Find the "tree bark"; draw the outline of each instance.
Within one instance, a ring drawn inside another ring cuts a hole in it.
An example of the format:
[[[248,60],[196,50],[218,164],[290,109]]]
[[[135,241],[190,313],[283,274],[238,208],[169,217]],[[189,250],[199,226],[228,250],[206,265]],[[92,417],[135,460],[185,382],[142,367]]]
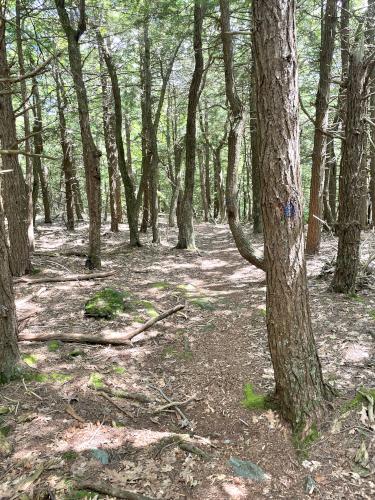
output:
[[[32,239],[32,235],[27,236],[29,227],[28,220],[28,199],[26,185],[17,155],[1,155],[2,170],[12,170],[4,176],[2,190],[5,213],[8,225],[8,233],[10,244],[10,266],[12,275],[20,276],[31,271],[30,250],[29,243]],[[9,69],[7,59],[5,24],[5,13],[1,7],[0,18],[0,81],[0,116],[0,140],[2,148],[6,150],[14,148],[17,143],[16,124],[11,98],[12,88],[11,84],[6,81],[9,77]]]
[[[34,216],[33,193],[33,174],[34,170],[32,158],[25,155],[26,175],[27,212],[28,236],[29,244],[31,252],[33,251],[35,246],[34,241]],[[23,103],[22,110],[23,108],[24,136],[25,136],[24,147],[26,152],[31,153],[31,141],[29,137],[31,132],[30,120],[28,104],[28,97],[26,80],[24,78],[20,83],[21,98]],[[21,4],[20,0],[16,0],[16,37],[17,53],[19,68],[20,77],[25,75],[25,66],[22,37],[21,16]]]
[[[54,74],[56,89],[57,107],[59,119],[59,124],[60,142],[63,156],[62,161],[62,168],[64,176],[65,186],[65,195],[66,215],[67,219],[66,226],[69,231],[73,231],[75,227],[74,214],[74,192],[73,188],[74,180],[73,155],[72,148],[72,144],[68,133],[64,109],[65,107],[62,100],[61,91],[62,84],[57,67]]]
[[[257,127],[256,94],[255,87],[255,63],[253,60],[251,67],[251,81],[252,83],[250,108],[250,130],[251,152],[251,163],[252,193],[252,210],[253,230],[255,234],[263,234],[263,227],[261,211],[261,197],[260,176],[259,153],[259,141]]]
[[[208,203],[206,195],[207,194],[206,185],[206,177],[204,157],[204,151],[202,147],[198,149],[199,172],[200,176],[200,180],[201,196],[203,212],[203,218],[204,222],[208,222],[209,218],[209,212]]]
[[[228,139],[228,159],[226,185],[226,207],[229,226],[238,250],[242,257],[250,263],[265,271],[265,264],[264,259],[256,255],[249,239],[245,234],[241,224],[238,208],[238,167],[240,158],[241,146],[241,142],[243,137],[245,118],[243,105],[236,90],[234,75],[233,46],[230,25],[230,19],[229,4],[228,0],[220,0],[221,24],[221,35],[223,47],[225,78],[226,95],[230,106],[230,115],[229,117],[230,127]]]
[[[127,216],[130,234],[130,245],[137,247],[142,246],[139,239],[138,222],[138,215],[137,200],[135,194],[135,187],[132,177],[129,172],[126,162],[125,151],[122,133],[122,128],[123,127],[121,93],[117,75],[117,71],[111,55],[99,31],[98,32],[98,38],[107,68],[110,77],[114,101],[115,119],[115,132],[118,160],[118,164],[125,190],[125,195],[127,211]]]
[[[255,56],[258,130],[261,149],[260,159],[262,194],[262,212],[264,228],[265,254],[267,274],[267,324],[268,338],[276,385],[275,395],[282,414],[292,425],[296,432],[305,435],[321,415],[327,395],[311,325],[304,252],[304,241],[301,178],[299,154],[298,91],[295,14],[295,0],[253,0],[254,35],[254,50]]]
[[[33,105],[34,119],[33,132],[34,152],[37,156],[32,157],[33,163],[33,168],[37,173],[39,178],[42,196],[42,199],[44,211],[44,222],[49,224],[52,223],[50,201],[50,197],[48,177],[48,169],[42,161],[41,155],[43,155],[43,140],[42,131],[43,127],[42,116],[42,109],[40,99],[38,83],[35,76],[33,79]]]
[[[370,78],[375,66],[375,59],[371,49],[365,51],[365,37],[362,32],[357,39],[350,56],[349,63],[346,105],[345,130],[345,137],[340,170],[339,197],[339,215],[337,229],[339,240],[335,273],[331,285],[333,291],[341,293],[350,293],[355,292],[356,282],[360,261],[361,217],[361,199],[363,192],[362,158],[365,153],[366,116],[367,112]],[[368,11],[368,27],[372,24],[369,20],[374,19],[373,12],[373,4],[370,3],[370,7]]]
[[[321,223],[319,219],[322,219],[323,211],[323,201],[324,179],[327,142],[327,138],[324,133],[328,126],[328,110],[330,94],[330,82],[335,40],[336,27],[337,21],[337,0],[327,0],[321,37],[320,64],[319,85],[316,100],[315,131],[314,136],[314,144],[312,156],[312,163],[310,193],[309,216],[306,246],[306,252],[311,255],[319,253],[321,238]]]
[[[99,40],[98,45],[100,68],[100,74],[102,93],[102,113],[103,129],[106,152],[108,173],[109,197],[111,220],[111,232],[119,232],[118,202],[116,196],[118,171],[118,167],[115,132],[115,116],[113,110],[113,94],[110,88],[108,90],[108,83],[105,71],[105,65],[104,56]]]
[[[101,240],[100,236],[101,222],[101,197],[100,158],[101,154],[95,144],[91,131],[89,110],[87,93],[83,77],[83,67],[79,43],[79,39],[86,29],[85,8],[85,4],[84,0],[80,1],[80,18],[77,29],[73,28],[68,14],[65,7],[65,0],[55,0],[55,2],[60,22],[67,39],[68,47],[69,61],[77,99],[83,154],[83,161],[85,169],[86,187],[88,203],[89,219],[89,251],[86,266],[91,269],[101,268]]]
[[[204,69],[203,64],[202,31],[203,23],[203,5],[201,0],[194,0],[194,51],[195,65],[189,91],[186,128],[186,135],[185,178],[184,192],[182,200],[181,216],[178,222],[178,239],[177,248],[193,250],[196,249],[193,221],[193,201],[196,160],[196,121],[197,109],[199,101],[199,93]]]
[[[2,203],[1,194],[0,195],[0,294],[0,382],[8,381],[13,375],[20,356],[18,348],[16,311],[13,292],[12,279],[9,262],[9,253],[7,245],[7,237],[5,227],[5,216]],[[10,175],[10,173],[0,174],[0,194],[1,192],[1,186],[4,176]]]

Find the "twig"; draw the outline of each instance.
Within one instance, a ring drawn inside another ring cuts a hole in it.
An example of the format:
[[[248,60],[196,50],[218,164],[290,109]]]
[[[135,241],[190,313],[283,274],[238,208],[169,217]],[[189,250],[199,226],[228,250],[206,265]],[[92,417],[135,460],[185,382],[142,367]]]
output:
[[[120,411],[128,417],[132,419],[134,419],[133,415],[128,412],[119,405],[114,401],[112,400],[110,396],[109,396],[104,392],[97,393],[108,401]]]
[[[152,411],[153,414],[158,413],[170,408],[187,404],[192,401],[196,399],[196,397],[195,396],[191,396],[193,397],[186,399],[188,400],[177,402],[179,401],[173,402],[175,401],[172,401]]]
[[[34,392],[27,388],[26,384],[23,377],[22,380],[26,393],[28,393],[36,397],[37,399],[42,400],[43,400],[43,398]]]
[[[73,407],[69,404],[65,406],[65,410],[68,414],[81,423],[86,423],[86,422],[82,417],[77,414]]]
[[[150,384],[149,387],[158,392],[168,403],[172,403],[172,400],[159,388]],[[182,417],[184,424],[189,425],[190,427],[191,423],[189,420],[179,407],[174,406],[174,407],[178,414]]]

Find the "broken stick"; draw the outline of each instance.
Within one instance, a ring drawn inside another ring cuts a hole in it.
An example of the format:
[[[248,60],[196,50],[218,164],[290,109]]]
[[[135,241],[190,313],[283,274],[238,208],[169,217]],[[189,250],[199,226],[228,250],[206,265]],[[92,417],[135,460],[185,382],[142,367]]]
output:
[[[146,330],[156,323],[179,311],[185,307],[182,303],[163,313],[156,317],[149,320],[143,325],[132,332],[125,334],[115,335],[117,336],[109,335],[93,335],[78,333],[21,333],[19,336],[19,341],[42,341],[59,340],[63,342],[71,342],[95,344],[101,344],[124,345],[128,344],[131,339],[140,333]]]
[[[80,281],[89,280],[93,279],[104,278],[116,274],[112,271],[110,272],[79,274],[69,276],[53,277],[49,277],[33,279],[29,278],[17,278],[13,280],[13,283],[23,283],[29,285],[44,283],[57,282]]]

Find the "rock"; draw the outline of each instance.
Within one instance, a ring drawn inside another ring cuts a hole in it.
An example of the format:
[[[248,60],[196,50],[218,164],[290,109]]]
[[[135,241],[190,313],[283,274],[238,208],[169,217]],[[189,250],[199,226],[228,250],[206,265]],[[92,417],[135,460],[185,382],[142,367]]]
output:
[[[96,449],[92,449],[91,452],[92,456],[95,458],[104,465],[108,465],[109,463],[109,454],[104,450],[94,448]]]
[[[124,310],[124,299],[126,294],[110,288],[104,288],[93,295],[85,304],[85,315],[87,316],[99,318],[111,319]]]
[[[4,415],[9,413],[10,412],[10,408],[6,406],[0,406],[0,415]]]
[[[250,479],[257,481],[263,481],[269,478],[269,477],[260,467],[253,463],[249,461],[245,461],[234,457],[231,457],[228,462],[228,463],[233,469],[235,475],[238,476]]]
[[[0,433],[0,456],[8,456],[12,451],[12,447],[8,440]]]
[[[314,479],[310,476],[307,476],[305,480],[305,492],[310,495],[313,493],[316,488],[316,483]]]

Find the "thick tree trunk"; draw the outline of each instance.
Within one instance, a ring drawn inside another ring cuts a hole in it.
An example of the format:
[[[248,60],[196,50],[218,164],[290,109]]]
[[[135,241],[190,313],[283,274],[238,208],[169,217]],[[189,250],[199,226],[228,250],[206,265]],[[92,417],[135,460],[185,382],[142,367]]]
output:
[[[86,29],[85,8],[84,0],[80,2],[80,20],[77,30],[73,29],[69,16],[65,8],[65,0],[55,0],[57,10],[61,25],[67,38],[69,59],[77,100],[83,153],[83,161],[85,169],[86,187],[88,203],[89,219],[89,248],[86,266],[92,269],[101,267],[101,241],[100,237],[101,221],[101,197],[100,158],[101,154],[94,142],[91,130],[88,100],[86,89],[83,77],[83,68],[79,42],[79,38]]]
[[[98,44],[100,68],[100,74],[102,93],[102,111],[103,129],[106,152],[108,173],[109,196],[109,200],[111,219],[111,232],[119,232],[119,226],[118,205],[116,197],[118,170],[118,166],[115,133],[115,116],[113,110],[113,94],[110,88],[108,90],[108,81],[105,72],[105,66],[104,55],[99,42]]]
[[[9,264],[9,254],[7,244],[7,237],[5,227],[5,216],[0,194],[0,290],[0,383],[9,380],[15,372],[15,369],[20,356],[18,348],[16,311],[13,292],[12,277]],[[10,175],[10,173],[0,174],[0,193],[1,191],[1,186],[4,176]]]
[[[13,275],[18,276],[29,273],[31,269],[29,243],[32,239],[32,235],[27,233],[30,229],[28,218],[28,199],[26,185],[17,155],[1,155],[2,170],[12,170],[4,176],[2,188],[2,192],[6,217],[8,225],[8,232],[10,244],[10,267]],[[16,123],[12,105],[11,93],[12,89],[11,85],[6,81],[9,77],[9,69],[7,60],[4,13],[1,8],[0,17],[0,79],[4,81],[0,83],[0,144],[4,150],[17,148]]]
[[[121,93],[117,75],[117,71],[111,55],[101,36],[98,30],[98,38],[107,68],[110,77],[114,101],[115,117],[115,132],[118,160],[118,164],[125,190],[125,194],[127,211],[127,216],[130,234],[130,246],[142,246],[139,239],[138,222],[138,210],[134,183],[127,166],[126,161],[124,144],[122,134],[122,128],[123,127]]]
[[[184,192],[182,201],[180,222],[178,220],[178,230],[179,228],[177,248],[193,250],[196,248],[193,221],[193,200],[196,162],[196,121],[197,109],[199,101],[199,94],[200,86],[203,74],[203,58],[202,37],[203,15],[203,6],[201,0],[194,0],[194,46],[195,66],[189,91],[186,130],[186,148],[185,171],[185,179]]]
[[[32,252],[34,249],[34,215],[33,192],[33,180],[34,170],[32,158],[25,155],[26,175],[27,210],[28,237],[30,249]],[[30,135],[31,131],[29,110],[27,84],[25,79],[20,82],[21,97],[23,104],[22,108],[23,110],[24,132],[25,139],[24,142],[24,150],[29,153],[31,153],[31,146]],[[16,0],[16,40],[19,69],[19,75],[25,75],[25,67],[22,36],[21,15],[21,4],[20,0]]]
[[[314,144],[312,156],[312,163],[310,193],[309,216],[307,237],[306,244],[306,251],[309,255],[318,253],[320,249],[321,233],[321,222],[323,211],[323,196],[327,138],[324,133],[328,126],[328,111],[330,92],[330,80],[334,49],[337,18],[337,0],[327,0],[326,8],[322,27],[320,57],[320,66],[319,85],[316,100],[315,131],[314,136]]]
[[[50,201],[50,196],[48,178],[48,171],[46,167],[42,162],[42,158],[38,155],[43,155],[43,140],[42,131],[43,127],[42,116],[42,109],[40,99],[38,83],[35,77],[33,80],[33,101],[34,123],[33,127],[34,153],[39,156],[33,156],[33,167],[37,173],[39,178],[42,196],[42,199],[44,211],[44,222],[49,224],[52,223]]]
[[[375,227],[375,127],[371,127],[370,131],[372,142],[370,146],[370,199],[372,222],[372,227]],[[375,84],[372,84],[371,88],[370,111],[370,118],[373,123],[375,123]]]
[[[311,325],[304,252],[302,196],[299,155],[298,91],[295,14],[295,0],[253,0],[254,46],[256,69],[258,131],[261,148],[260,162],[261,168],[262,200],[267,278],[267,326],[270,351],[275,374],[276,390],[275,394],[284,417],[291,422],[297,432],[305,434],[321,415],[324,401],[327,395]]]

